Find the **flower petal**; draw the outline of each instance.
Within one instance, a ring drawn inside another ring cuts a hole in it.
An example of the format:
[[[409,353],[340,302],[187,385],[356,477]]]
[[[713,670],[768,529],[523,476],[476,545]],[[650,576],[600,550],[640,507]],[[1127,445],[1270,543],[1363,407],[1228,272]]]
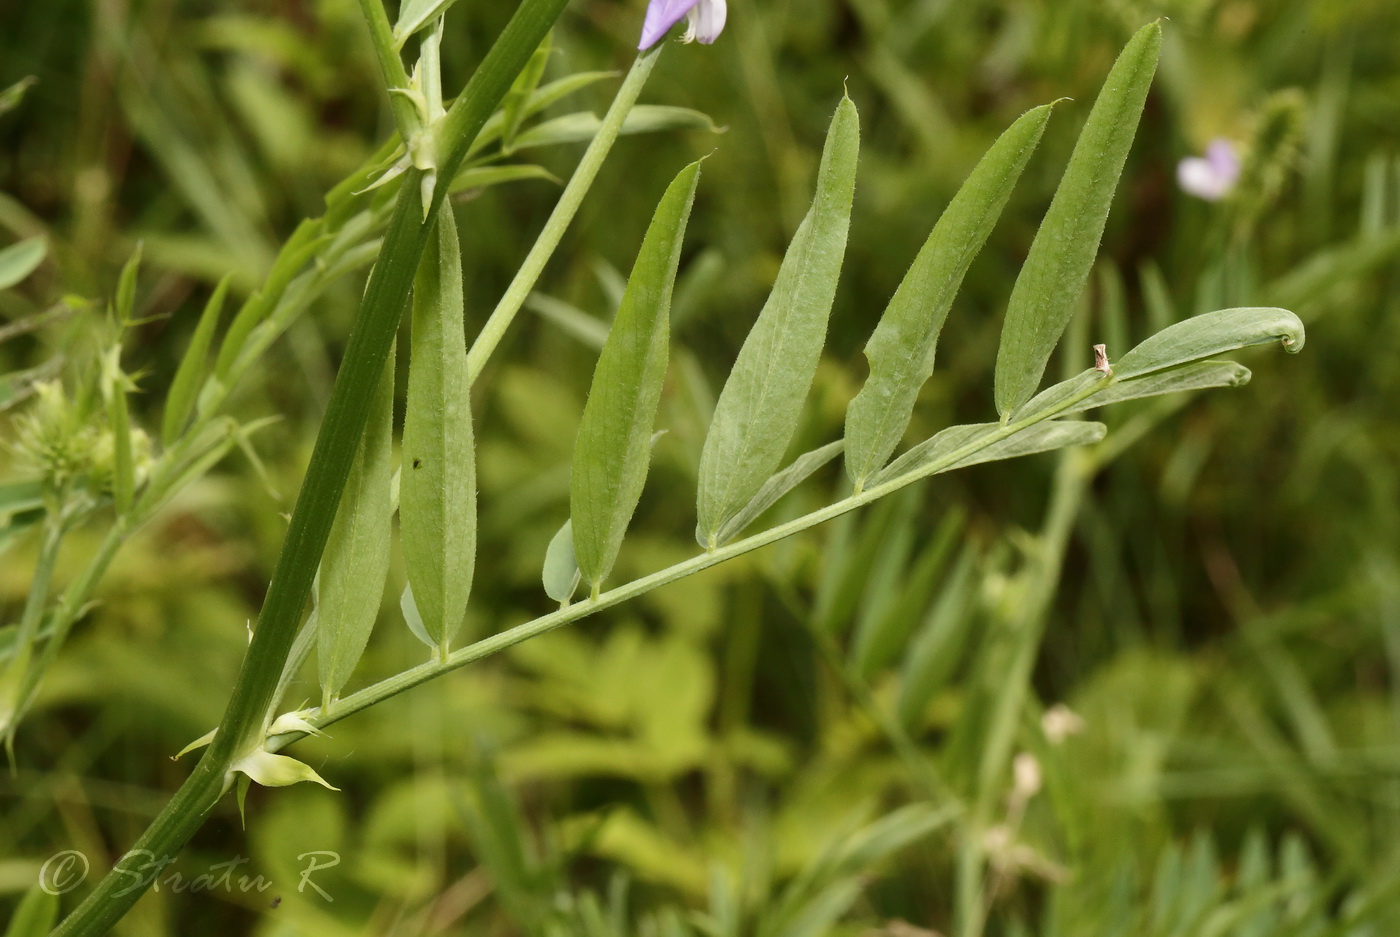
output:
[[[667,31],[690,12],[700,0],[651,0],[646,13],[641,39],[638,46],[639,50],[647,50],[664,36]]]
[[[703,44],[712,44],[724,28],[727,17],[727,8],[725,0],[700,0],[689,13],[690,24],[685,37],[686,41],[697,40]]]

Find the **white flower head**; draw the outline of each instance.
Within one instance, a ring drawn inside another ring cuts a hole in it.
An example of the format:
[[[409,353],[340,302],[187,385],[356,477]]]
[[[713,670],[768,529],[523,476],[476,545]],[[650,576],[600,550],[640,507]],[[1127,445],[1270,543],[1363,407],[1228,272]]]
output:
[[[698,41],[703,44],[712,44],[724,29],[727,17],[726,0],[650,0],[638,49],[645,50],[656,44],[668,30],[683,18],[688,18],[688,27],[681,41],[687,42]]]
[[[1177,169],[1178,186],[1186,193],[1208,201],[1220,201],[1230,194],[1240,178],[1242,167],[1236,144],[1223,138],[1217,138],[1209,144],[1204,157],[1190,157],[1180,160]]]

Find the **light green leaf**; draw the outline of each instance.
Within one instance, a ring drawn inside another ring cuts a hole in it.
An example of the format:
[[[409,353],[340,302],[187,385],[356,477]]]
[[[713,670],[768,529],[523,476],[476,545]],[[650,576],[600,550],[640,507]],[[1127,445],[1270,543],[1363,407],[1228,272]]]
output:
[[[1243,386],[1249,382],[1251,374],[1248,368],[1231,361],[1207,361],[1195,363],[1129,380],[1119,381],[1068,409],[1064,413],[1076,413],[1123,401],[1198,390]]]
[[[0,92],[0,116],[17,107],[22,101],[29,88],[38,82],[37,76],[30,75],[21,79]]]
[[[455,218],[451,212],[441,212],[415,278],[412,315],[411,352],[403,442],[403,466],[400,494],[400,520],[405,566],[425,629],[440,652],[445,653],[464,616],[472,584],[477,537],[475,458],[466,357],[462,271]]]
[[[318,676],[325,705],[337,699],[365,650],[380,609],[389,567],[393,508],[392,477],[392,450],[395,352],[391,348],[372,407],[332,528],[316,582]]]
[[[287,786],[304,781],[312,781],[334,791],[340,790],[322,779],[317,772],[303,762],[288,756],[270,753],[260,747],[233,764],[230,773],[241,773],[260,785],[267,787]]]
[[[1286,310],[1267,307],[1246,307],[1206,313],[1178,322],[1144,341],[1114,363],[1113,371],[1121,381],[1245,347],[1279,341],[1287,352],[1296,353],[1303,348],[1305,341],[1304,326],[1297,316]]]
[[[540,82],[552,50],[551,35],[547,35],[515,80],[502,105],[502,149],[507,155],[512,151],[515,138],[526,115],[525,108]]]
[[[869,379],[848,408],[846,420],[846,469],[857,490],[889,460],[907,427],[920,389],[933,372],[937,340],[967,270],[989,236],[1016,183],[1040,139],[1054,105],[1045,105],[1027,112],[1002,135],[982,159],[942,215],[887,308],[864,351],[870,366]]]
[[[635,105],[628,114],[619,133],[624,136],[664,131],[696,129],[716,133],[721,132],[708,115],[688,108],[656,105]],[[603,123],[592,112],[578,112],[540,123],[520,133],[515,139],[513,151],[537,147],[589,141],[597,134]]]
[[[600,351],[606,342],[609,331],[609,324],[562,300],[536,292],[529,295],[524,305],[548,320],[590,348]]]
[[[844,442],[840,440],[803,454],[796,459],[787,467],[771,476],[748,503],[722,527],[717,538],[717,544],[723,544],[737,536],[770,507],[843,451]]]
[[[592,71],[572,74],[548,83],[541,87],[532,94],[524,108],[524,118],[528,118],[560,100],[600,81],[617,77],[619,73],[611,71]],[[504,130],[504,113],[498,110],[488,120],[468,150],[469,158],[500,138]]]
[[[558,183],[560,179],[542,167],[531,164],[468,168],[458,173],[449,190],[453,194],[465,191],[482,189],[506,183],[519,181],[540,180]]]
[[[48,250],[47,238],[41,236],[36,236],[18,242],[0,250],[0,291],[16,285],[29,276],[43,260]]]
[[[567,520],[551,540],[546,551],[542,574],[543,587],[550,598],[565,605],[571,601],[581,579],[581,575],[575,556],[571,521]]]
[[[414,34],[445,13],[456,0],[405,0],[400,8],[399,16],[393,30],[393,36],[396,44],[400,47]]]
[[[642,245],[609,336],[599,356],[574,451],[571,484],[571,516],[575,554],[582,576],[596,593],[612,567],[643,487],[649,462],[653,428],[668,358],[669,308],[685,230],[698,180],[699,162],[684,168],[669,186],[657,208]]]
[[[1074,421],[1046,421],[1031,426],[1002,439],[996,440],[1006,429],[1001,423],[971,424],[950,427],[911,449],[879,473],[871,482],[875,485],[911,474],[922,473],[931,466],[967,447],[983,444],[979,449],[930,473],[937,474],[986,462],[1009,459],[1071,446],[1096,443],[1104,437],[1107,428],[1101,423]]]
[[[995,371],[995,402],[1003,420],[1035,394],[1050,356],[1078,304],[1099,247],[1114,193],[1129,151],[1155,71],[1161,44],[1161,26],[1156,23],[1144,27],[1132,38],[1113,67],[1081,133],[1062,180],[1036,236],[1009,300]]]
[[[721,530],[750,502],[779,465],[794,432],[818,363],[843,260],[852,203],[859,146],[859,117],[850,98],[843,98],[832,120],[823,153],[814,202],[792,240],[768,300],[748,336],[720,396],[702,453],[699,476],[697,540],[708,549],[717,546]]]
[[[232,275],[228,274],[219,282],[204,309],[188,348],[178,368],[168,393],[162,428],[162,441],[166,447],[172,445],[184,429],[194,408],[199,389],[206,377],[207,358],[222,310]]]

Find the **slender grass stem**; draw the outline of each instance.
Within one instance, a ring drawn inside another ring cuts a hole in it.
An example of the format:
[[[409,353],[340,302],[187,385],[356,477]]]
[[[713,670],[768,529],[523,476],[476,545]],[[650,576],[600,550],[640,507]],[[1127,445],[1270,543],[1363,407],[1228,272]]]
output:
[[[468,383],[474,383],[533,289],[596,178],[651,72],[664,44],[659,44],[637,57],[618,91],[601,124],[532,248],[468,352]]]

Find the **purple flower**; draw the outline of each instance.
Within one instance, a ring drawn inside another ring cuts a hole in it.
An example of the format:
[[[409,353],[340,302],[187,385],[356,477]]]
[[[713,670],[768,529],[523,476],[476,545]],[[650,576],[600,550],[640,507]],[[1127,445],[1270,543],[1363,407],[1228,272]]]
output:
[[[1178,186],[1186,193],[1208,201],[1220,201],[1232,191],[1241,174],[1241,164],[1236,145],[1228,140],[1217,138],[1209,144],[1204,157],[1189,157],[1181,160],[1177,169]]]
[[[688,17],[688,28],[681,41],[688,42],[697,40],[703,44],[712,44],[724,28],[727,12],[725,0],[650,0],[638,49],[645,50],[657,43],[670,28],[684,17]]]

